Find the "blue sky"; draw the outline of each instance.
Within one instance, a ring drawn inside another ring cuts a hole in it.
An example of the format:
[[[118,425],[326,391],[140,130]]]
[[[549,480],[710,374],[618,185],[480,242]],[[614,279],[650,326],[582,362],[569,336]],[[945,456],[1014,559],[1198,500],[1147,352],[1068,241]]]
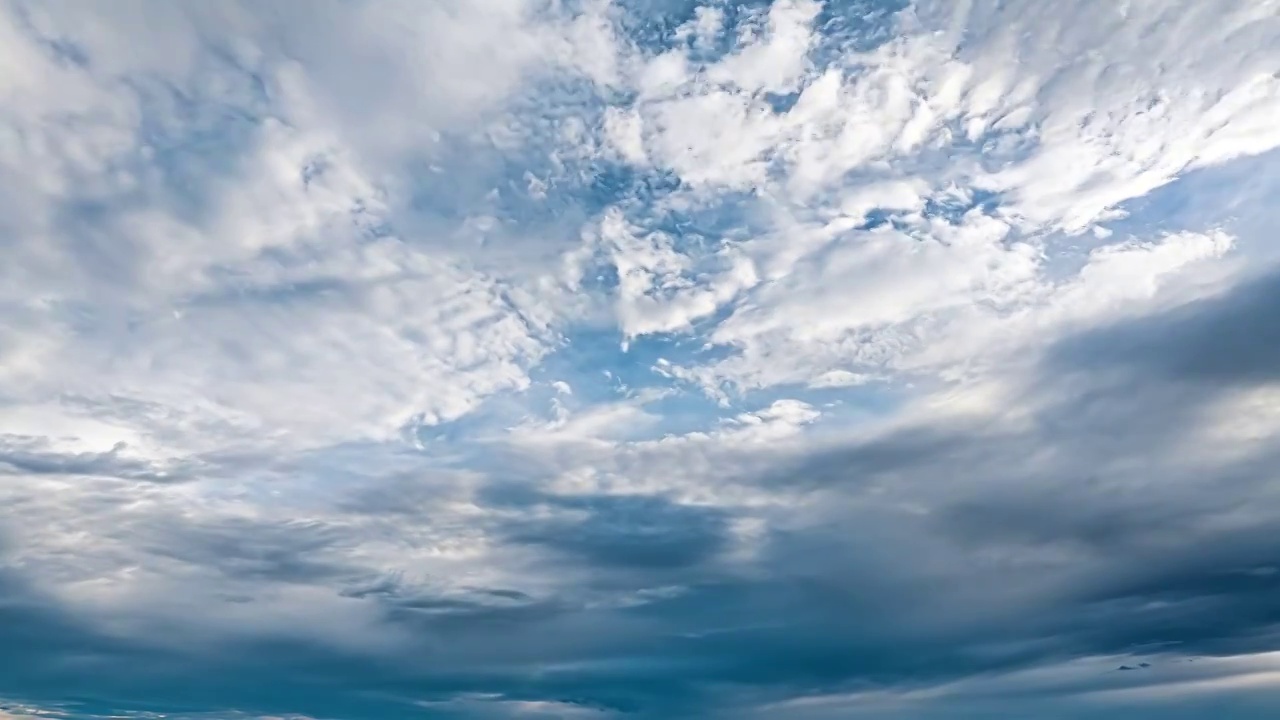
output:
[[[1280,496],[1274,491],[1280,430],[1280,255],[1274,247],[1280,174],[1280,8],[1275,0],[866,1],[520,0],[41,3],[0,3],[0,718],[558,718],[892,719],[1272,717],[1280,702]]]

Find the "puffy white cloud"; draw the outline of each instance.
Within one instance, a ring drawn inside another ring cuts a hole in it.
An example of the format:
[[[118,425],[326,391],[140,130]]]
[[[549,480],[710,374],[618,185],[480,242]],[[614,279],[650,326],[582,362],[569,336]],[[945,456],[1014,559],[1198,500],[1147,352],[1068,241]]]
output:
[[[606,81],[595,54],[608,48],[610,30],[594,15],[555,19],[521,3],[375,11],[361,4],[331,4],[281,17],[234,5],[215,13],[169,9],[147,16],[145,2],[89,18],[47,7],[17,6],[3,18],[12,62],[6,63],[3,173],[9,225],[4,304],[10,314],[0,373],[25,405],[63,396],[76,404],[113,398],[154,407],[160,427],[140,416],[143,428],[122,429],[122,437],[179,435],[203,449],[267,438],[309,444],[347,438],[388,437],[416,417],[426,424],[456,418],[495,391],[525,387],[528,367],[546,352],[551,338],[545,311],[522,315],[521,297],[544,290],[544,277],[506,278],[474,270],[467,255],[396,233],[393,207],[402,185],[383,176],[398,169],[384,152],[434,152],[428,138],[485,118],[528,79],[552,67],[575,67]],[[160,48],[133,48],[128,36],[165,37]]]
[[[1021,333],[1031,331],[1021,317],[1041,306],[1073,304],[1081,292],[1117,311],[1121,297],[1149,295],[1117,273],[1114,288],[1100,288],[1108,252],[1138,263],[1176,261],[1179,242],[1164,242],[1156,255],[1132,254],[1114,237],[1084,265],[1078,284],[1063,279],[1072,261],[1059,258],[1067,235],[1093,227],[1101,240],[1108,232],[1096,223],[1123,215],[1122,205],[1196,168],[1269,151],[1280,141],[1263,119],[1274,115],[1276,33],[1271,5],[1233,2],[1177,14],[1063,6],[1036,20],[1036,33],[1026,31],[1034,4],[917,4],[896,19],[903,35],[872,50],[816,57],[816,5],[776,2],[763,22],[740,27],[734,51],[707,61],[694,49],[678,47],[644,60],[637,103],[626,111],[626,156],[676,173],[701,203],[727,190],[759,194],[772,230],[741,244],[730,240],[717,253],[740,251],[750,262],[731,284],[713,281],[700,291],[649,300],[648,323],[622,312],[618,320],[625,334],[687,332],[698,317],[726,317],[706,337],[735,356],[677,373],[717,390],[724,382],[744,389],[806,383],[832,372],[865,372],[878,367],[920,366],[915,351],[944,337],[985,332],[997,317],[1010,317]],[[676,248],[666,240],[665,266],[688,268],[705,260],[708,252],[698,245]],[[790,106],[777,106],[766,93],[796,92]],[[1210,34],[1193,31],[1210,15],[1221,18]],[[623,280],[619,300],[635,295],[635,283]],[[938,214],[948,206],[968,211],[960,218]],[[630,260],[616,259],[621,276],[633,272]],[[1152,279],[1175,271],[1151,267]],[[610,114],[610,136],[619,124]]]

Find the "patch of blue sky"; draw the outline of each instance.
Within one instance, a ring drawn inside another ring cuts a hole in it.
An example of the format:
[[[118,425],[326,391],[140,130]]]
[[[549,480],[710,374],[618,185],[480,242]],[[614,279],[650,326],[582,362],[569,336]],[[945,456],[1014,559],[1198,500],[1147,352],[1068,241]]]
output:
[[[648,231],[660,232],[670,236],[674,250],[694,256],[715,253],[726,244],[746,241],[770,230],[773,222],[763,211],[759,200],[753,193],[735,191],[706,196],[684,193],[657,198],[655,202],[637,204],[627,208],[628,220]]]
[[[494,222],[473,227],[477,243],[485,243],[490,234],[510,234],[517,231],[528,236],[556,235],[562,243],[576,242],[582,225],[609,209],[621,209],[629,222],[645,230],[669,234],[677,251],[700,255],[714,253],[725,240],[741,240],[766,227],[764,220],[752,211],[758,203],[750,193],[728,193],[703,196],[685,191],[675,173],[657,168],[636,166],[600,155],[564,160],[556,158],[541,141],[513,149],[502,149],[486,143],[474,144],[464,139],[440,150],[431,163],[418,164],[412,176],[411,215],[423,216],[456,229],[482,215]],[[607,290],[616,284],[605,271],[600,289]],[[403,218],[406,228],[414,227],[414,217]]]
[[[557,419],[557,405],[572,414],[619,402],[638,401],[661,422],[649,427],[638,427],[622,434],[630,441],[714,428],[725,413],[732,413],[696,388],[674,380],[656,369],[661,359],[680,364],[701,364],[725,357],[727,350],[706,346],[696,335],[674,334],[651,335],[633,339],[624,350],[621,335],[615,327],[573,327],[565,333],[556,350],[529,370],[530,384],[525,390],[503,392],[487,397],[465,416],[441,422],[425,422],[423,418],[414,419],[403,428],[403,437],[443,465],[480,470],[489,464],[488,452],[507,429],[526,423],[544,423]]]
[[[853,229],[863,231],[874,230],[889,226],[899,230],[907,230],[907,224],[904,218],[902,211],[898,210],[882,208],[875,208],[866,213],[865,222]]]
[[[1049,251],[1046,272],[1050,279],[1072,278],[1088,261],[1091,252],[1102,246],[1134,241],[1143,242],[1157,241],[1163,235],[1184,232],[1208,232],[1221,229],[1236,236],[1237,252],[1257,259],[1256,267],[1267,267],[1267,260],[1280,259],[1280,248],[1273,241],[1273,228],[1280,216],[1274,209],[1273,198],[1280,194],[1280,174],[1272,170],[1280,158],[1280,149],[1264,154],[1241,158],[1219,165],[1192,170],[1167,184],[1116,206],[1117,217],[1097,223],[1096,231],[1072,235],[1056,234],[1043,239]]]
[[[972,188],[956,188],[955,191],[936,194],[926,199],[923,213],[924,217],[942,219],[952,224],[958,224],[973,212],[988,216],[996,215],[1002,198],[999,193],[984,189]]]
[[[622,33],[642,52],[648,54],[658,54],[681,44],[677,36],[680,27],[695,19],[699,7],[713,7],[724,3],[695,0],[623,0],[615,6],[618,12],[617,23]]]
[[[670,381],[653,369],[660,358],[695,357],[702,343],[694,336],[670,334],[645,336],[633,339],[623,348],[623,337],[615,326],[592,328],[576,328],[566,333],[562,346],[535,369],[534,377],[549,383],[559,381],[568,382],[577,401],[589,403],[609,402],[634,396],[638,391],[670,386]]]
[[[634,221],[641,219],[636,215],[670,215],[670,210],[664,211],[664,199],[681,188],[681,181],[675,173],[661,169],[645,168],[620,162],[605,161],[594,163],[590,168],[590,176],[577,193],[569,191],[562,201],[576,203],[598,212],[611,207],[619,207],[630,211]]]
[[[495,441],[512,428],[526,423],[546,421],[553,418],[551,400],[555,395],[555,389],[549,384],[540,381],[538,372],[531,372],[531,385],[523,390],[507,390],[487,396],[468,412],[456,418],[442,419],[413,418],[402,430],[404,437],[428,455],[442,459],[451,459],[459,461],[476,459],[476,451],[487,443]]]
[[[619,24],[623,32],[643,54],[654,56],[675,48],[685,48],[694,62],[713,62],[733,51],[736,46],[739,33],[749,25],[759,26],[773,0],[741,0],[735,3],[724,0],[625,0],[620,5],[622,12],[619,18]],[[682,28],[696,20],[700,9],[720,12],[722,20],[719,33],[708,42],[698,43],[692,35],[682,32]]]
[[[867,53],[895,38],[898,25],[897,15],[911,4],[906,0],[832,0],[824,4],[814,24],[817,31],[817,44],[811,52],[811,58],[819,68],[837,61],[851,53]]]
[[[657,55],[677,47],[684,48],[694,62],[712,63],[733,52],[744,34],[758,35],[765,31],[769,11],[775,0],[747,0],[736,2],[724,0],[628,0],[621,4],[622,11],[618,19],[623,32],[644,55]],[[814,24],[816,44],[809,56],[818,69],[838,62],[850,53],[867,52],[892,39],[897,23],[896,14],[908,6],[907,0],[834,0],[824,3]],[[681,30],[696,20],[700,8],[718,12],[721,18],[720,31],[709,42],[696,40],[693,35]],[[777,111],[786,111],[795,100],[795,96],[779,95],[768,98]]]
[[[798,101],[802,93],[801,91],[794,91],[785,93],[767,92],[763,93],[761,97],[775,114],[784,114],[790,111]]]
[[[996,214],[1000,205],[1001,194],[990,191],[973,188],[957,188],[952,192],[939,193],[925,199],[924,207],[920,214],[925,219],[940,219],[952,224],[959,224],[972,213],[976,212],[982,215],[991,216]],[[901,232],[910,232],[915,228],[909,217],[911,213],[900,209],[888,208],[874,208],[866,213],[864,222],[852,230],[867,231],[890,227]]]
[[[145,180],[139,187],[149,196],[136,198],[140,202],[155,202],[161,199],[169,211],[177,217],[196,224],[211,220],[216,208],[210,205],[211,188],[239,173],[242,163],[260,142],[261,124],[267,110],[265,97],[260,98],[262,114],[230,104],[188,95],[168,84],[147,82],[133,86],[142,106],[136,154],[123,170],[137,174]],[[244,76],[240,80],[250,87],[258,86],[257,80]],[[116,202],[127,203],[130,198],[119,198]]]
[[[625,350],[620,347],[616,331],[597,330],[573,332],[565,346],[531,373],[547,407],[556,394],[551,383],[566,382],[574,394],[564,399],[566,406],[586,408],[654,393],[643,405],[661,421],[628,435],[628,439],[641,440],[694,432],[709,432],[723,427],[725,422],[743,413],[763,411],[778,400],[799,400],[822,412],[820,423],[844,427],[891,413],[911,390],[902,384],[871,380],[863,384],[839,387],[789,385],[741,391],[726,387],[724,399],[713,397],[700,387],[680,380],[661,370],[663,361],[682,367],[705,365],[729,357],[732,348],[705,345],[699,333],[649,335],[634,339]]]
[[[698,432],[710,432],[722,426],[725,419],[731,416],[735,413],[698,391],[690,389],[683,389],[677,392],[655,399],[646,406],[649,411],[661,418],[660,422],[648,429],[644,437],[638,439],[659,439],[664,437],[686,435]]]
[[[458,226],[481,213],[492,213],[496,208],[496,193],[500,184],[511,180],[504,172],[501,156],[489,147],[472,145],[463,141],[445,140],[432,157],[406,161],[404,170],[407,180],[403,193],[403,203],[397,214],[402,223],[412,225],[417,219],[426,219],[451,226]]]
[[[704,427],[725,411],[716,402],[697,389],[674,380],[657,369],[662,360],[677,364],[700,364],[724,357],[725,350],[709,347],[694,334],[670,334],[650,335],[634,338],[623,348],[621,335],[616,328],[605,328],[581,328],[569,331],[561,348],[543,361],[531,374],[536,386],[551,389],[556,382],[567,383],[573,395],[561,398],[566,406],[583,408],[649,396],[645,407],[662,418],[661,424],[646,431],[650,436],[657,437]]]
[[[1273,169],[1280,165],[1280,149],[1268,153],[1240,158],[1222,164],[1190,171],[1170,183],[1120,205],[1121,217],[1101,224],[1118,239],[1150,236],[1168,232],[1193,231],[1202,232],[1217,228],[1240,233],[1244,243],[1267,227],[1273,227],[1279,215],[1274,209],[1274,198],[1280,195],[1280,173]],[[1252,250],[1267,251],[1273,244],[1269,235]]]
[[[743,410],[724,407],[695,388],[682,385],[654,370],[658,358],[671,356],[672,338],[644,338],[622,351],[615,332],[582,330],[571,333],[560,349],[530,371],[531,385],[523,391],[499,393],[484,399],[475,409],[460,418],[430,424],[418,418],[406,424],[401,433],[407,444],[399,446],[434,466],[476,472],[501,472],[509,469],[509,459],[502,452],[507,430],[522,425],[550,424],[567,412],[569,417],[617,403],[637,402],[655,422],[610,429],[610,437],[617,440],[640,441],[720,428],[724,419]],[[321,472],[328,463],[345,457],[357,464],[362,455],[383,453],[388,463],[396,462],[389,445],[383,448],[336,448],[316,454],[316,471]],[[333,477],[350,475],[345,470]]]
[[[594,148],[607,104],[582,81],[556,82],[532,82],[525,95],[510,104],[501,120],[486,129],[444,135],[435,147],[406,163],[408,178],[406,212],[458,225],[482,213],[535,230],[543,226],[563,227],[566,214],[583,220],[618,202],[652,193],[671,178],[630,168]]]
[[[927,174],[945,181],[971,174],[976,170],[985,173],[995,173],[1029,158],[1039,145],[1037,130],[1033,124],[1001,124],[1002,117],[994,119],[988,127],[974,137],[970,136],[966,118],[959,118],[945,123],[939,131],[948,137],[947,143],[927,144],[906,155],[894,159],[894,168],[899,174],[910,175]]]

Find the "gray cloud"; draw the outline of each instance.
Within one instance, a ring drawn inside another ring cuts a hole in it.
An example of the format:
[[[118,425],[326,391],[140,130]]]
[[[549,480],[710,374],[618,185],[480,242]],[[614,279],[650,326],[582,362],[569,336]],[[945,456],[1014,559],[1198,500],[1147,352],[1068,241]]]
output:
[[[1266,444],[1226,462],[1186,465],[1188,448],[1174,458],[1167,443],[1197,417],[1193,409],[1236,387],[1267,382],[1268,343],[1248,341],[1244,328],[1266,327],[1270,279],[1211,300],[1068,338],[1048,351],[1030,388],[1070,382],[1063,391],[1032,397],[1032,421],[1018,427],[931,422],[775,467],[756,479],[765,486],[803,488],[809,507],[772,525],[756,558],[746,565],[727,562],[729,509],[686,506],[657,496],[550,495],[524,484],[490,483],[473,499],[488,512],[500,552],[532,552],[550,567],[591,577],[578,594],[548,595],[520,586],[444,594],[412,585],[396,574],[368,579],[343,550],[360,544],[364,526],[300,521],[154,522],[141,526],[152,552],[244,582],[303,583],[377,607],[382,621],[405,639],[405,646],[376,662],[295,641],[235,641],[225,655],[149,650],[100,636],[34,601],[9,602],[6,645],[9,661],[26,667],[5,690],[91,686],[115,703],[130,694],[211,706],[228,698],[256,712],[293,710],[376,718],[398,704],[375,696],[435,699],[441,711],[483,717],[466,693],[497,692],[504,702],[543,701],[650,716],[686,717],[815,691],[877,689],[904,691],[1091,657],[1136,653],[1162,660],[1271,651],[1280,641],[1280,548],[1273,539],[1280,499],[1271,488],[1278,451]],[[367,483],[358,488],[364,517],[429,518],[434,486],[396,478],[375,493]],[[166,667],[164,683],[123,678],[115,686],[62,661],[68,656],[135,657]],[[1232,347],[1233,356],[1213,360],[1205,347]],[[589,592],[632,601],[594,604]],[[206,673],[218,678],[216,693],[199,682]],[[256,676],[268,668],[273,691]],[[1096,688],[1116,681],[1099,673]]]
[[[184,521],[176,519],[162,518],[155,521],[132,527],[128,530],[149,552],[202,568],[214,570],[233,580],[303,583],[319,583],[353,575],[357,569],[333,557],[344,541],[344,528],[311,521],[252,522],[241,519]]]
[[[122,442],[106,452],[65,452],[54,450],[45,439],[0,435],[0,473],[10,475],[78,475],[112,477],[130,480],[166,483],[189,479],[190,463],[174,467],[164,467],[145,459],[130,458],[121,454],[128,447]]]
[[[562,515],[544,521],[518,520],[507,531],[512,541],[543,546],[577,558],[601,569],[644,570],[676,570],[700,564],[712,558],[717,551],[724,547],[726,530],[722,511],[684,506],[654,496],[543,496],[541,502],[560,511]]]
[[[1050,360],[1051,367],[1062,372],[1091,373],[1118,369],[1144,377],[1154,375],[1159,379],[1218,385],[1249,385],[1272,381],[1280,377],[1280,318],[1276,312],[1280,305],[1280,275],[1268,274],[1233,288],[1222,295],[1189,303],[1153,317],[1146,317],[1082,333],[1058,345]]]

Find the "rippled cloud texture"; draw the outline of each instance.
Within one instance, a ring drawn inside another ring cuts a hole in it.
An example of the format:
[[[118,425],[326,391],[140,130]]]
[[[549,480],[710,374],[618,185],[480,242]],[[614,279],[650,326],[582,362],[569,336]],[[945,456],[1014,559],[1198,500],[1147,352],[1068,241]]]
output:
[[[773,0],[120,1],[3,3],[0,22],[0,717],[599,718],[889,719],[1270,718],[1280,703],[1280,218],[1280,3],[1275,0]]]

